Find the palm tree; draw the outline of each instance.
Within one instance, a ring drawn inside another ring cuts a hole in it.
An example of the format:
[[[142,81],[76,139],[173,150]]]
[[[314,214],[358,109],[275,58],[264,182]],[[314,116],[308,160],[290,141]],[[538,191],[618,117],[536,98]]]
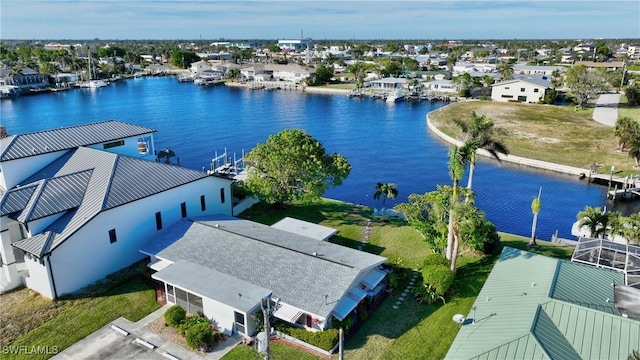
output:
[[[581,211],[577,214],[578,224],[579,227],[588,226],[590,233],[590,237],[595,238],[601,238],[603,237],[609,222],[609,214],[604,212],[600,207],[596,207],[586,206],[585,210]]]
[[[531,246],[529,247],[537,246],[536,241],[536,236],[537,218],[541,208],[541,203],[540,199],[541,193],[541,189],[540,187],[539,193],[537,197],[533,199],[531,206],[533,217],[532,232],[530,241],[528,245]]]
[[[513,74],[513,65],[508,62],[502,62],[497,68],[499,72],[501,75],[501,80],[510,80]]]
[[[614,130],[614,135],[619,138],[620,151],[624,151],[627,143],[632,141],[640,137],[640,122],[635,120],[630,117],[622,117],[617,119]]]
[[[469,161],[472,148],[467,142],[461,147],[454,147],[449,150],[449,175],[453,182],[452,192],[452,196],[450,204],[449,217],[446,257],[452,262],[452,269],[455,269],[455,257],[457,257],[457,252],[455,252],[458,247],[456,233],[457,235],[457,230],[456,215],[460,215],[456,211],[458,203],[460,203],[459,192],[459,182],[462,178],[464,174],[464,171]]]
[[[509,151],[505,144],[495,139],[495,135],[507,135],[506,130],[494,127],[495,125],[493,121],[483,115],[479,116],[474,110],[471,114],[471,121],[467,123],[459,119],[453,119],[454,123],[460,128],[465,137],[465,143],[469,144],[471,151],[469,161],[470,169],[467,187],[471,190],[476,163],[476,149],[483,149],[489,152],[496,160],[501,161],[498,154],[508,155]]]
[[[625,224],[622,227],[620,234],[626,239],[628,243],[638,243],[640,240],[640,213],[635,213],[623,219]]]
[[[377,201],[382,195],[383,199],[383,206],[387,198],[394,200],[398,194],[397,184],[393,183],[382,183],[378,182],[376,185],[376,191],[373,197]]]
[[[636,168],[640,167],[640,136],[639,136],[634,139],[631,140],[628,144],[628,156],[634,158],[635,162],[635,166]]]
[[[394,199],[398,195],[398,191],[396,183],[385,183],[385,184],[378,182],[376,185],[376,191],[373,197],[377,201],[382,195],[383,199],[383,205],[387,198]],[[382,213],[382,221],[384,221],[384,215],[385,211],[383,206]]]

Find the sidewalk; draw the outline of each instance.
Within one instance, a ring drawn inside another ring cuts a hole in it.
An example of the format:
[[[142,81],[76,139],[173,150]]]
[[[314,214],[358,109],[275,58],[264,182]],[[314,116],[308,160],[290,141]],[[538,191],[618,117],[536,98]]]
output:
[[[621,94],[619,93],[604,93],[599,96],[596,102],[592,117],[596,121],[605,125],[613,127],[617,121],[618,115],[618,104],[620,100]]]

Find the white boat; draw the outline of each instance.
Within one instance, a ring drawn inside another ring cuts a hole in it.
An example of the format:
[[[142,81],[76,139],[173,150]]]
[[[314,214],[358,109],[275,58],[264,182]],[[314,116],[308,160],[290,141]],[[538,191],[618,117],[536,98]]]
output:
[[[177,81],[180,82],[193,82],[194,80],[193,76],[191,75],[182,74],[177,76]]]
[[[394,91],[396,92],[391,92],[391,93],[387,95],[386,102],[391,102],[395,103],[397,102],[404,101],[405,99],[405,94],[399,91]]]
[[[83,82],[80,86],[83,88],[100,88],[105,87],[108,85],[107,82],[106,82],[102,80],[90,80],[86,82]]]
[[[221,79],[217,77],[212,77],[206,76],[208,77],[201,77],[197,78],[194,80],[194,84],[202,86],[211,86],[223,83]]]

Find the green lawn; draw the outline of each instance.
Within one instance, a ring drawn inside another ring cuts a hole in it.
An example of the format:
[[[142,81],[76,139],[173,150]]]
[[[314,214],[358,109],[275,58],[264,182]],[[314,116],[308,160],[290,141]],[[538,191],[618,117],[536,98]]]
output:
[[[625,95],[621,96],[621,97],[618,109],[618,118],[624,117],[628,117],[637,120],[635,121],[640,121],[640,106],[632,106],[628,105],[628,101]]]
[[[451,319],[455,313],[468,313],[497,258],[465,254],[459,259],[456,279],[452,287],[452,293],[446,300],[446,304],[439,302],[433,305],[420,304],[410,296],[406,297],[397,308],[393,308],[418,267],[423,257],[430,252],[426,244],[417,232],[401,221],[392,220],[385,223],[374,221],[369,243],[363,250],[383,255],[404,268],[401,284],[357,330],[348,336],[345,346],[345,358],[357,360],[398,359],[440,359],[445,356],[457,333],[458,327]],[[263,205],[258,205],[239,216],[267,224],[272,224],[286,216],[294,217],[337,228],[340,232],[335,242],[355,248],[362,240],[367,219],[371,218],[371,209],[364,207],[325,199],[319,202],[307,205],[298,204],[290,205],[283,211],[270,211]],[[539,246],[531,251],[545,255],[568,259],[572,253],[571,249],[539,241]],[[528,238],[507,234],[500,234],[504,244],[516,248],[528,250]],[[245,350],[235,349],[225,360],[243,358],[236,352]]]
[[[276,343],[270,343],[270,360],[316,360],[319,358],[304,351],[284,345]],[[222,358],[224,360],[261,360],[265,358],[256,352],[253,347],[247,346],[237,346]]]
[[[126,274],[121,273],[86,289],[80,295],[60,300],[51,301],[27,289],[1,296],[2,308],[0,319],[3,330],[3,341],[7,334],[15,340],[2,345],[21,346],[42,346],[55,347],[61,351],[112,321],[121,316],[135,322],[160,307],[155,298],[155,290],[142,280],[138,270],[134,267],[126,270]],[[23,355],[8,355],[3,359],[46,359],[51,355]],[[6,328],[12,328],[12,333],[5,333]]]
[[[628,155],[617,150],[618,141],[613,132],[613,128],[599,123],[592,120],[593,107],[576,111],[573,106],[559,106],[481,101],[469,101],[456,103],[430,113],[429,118],[439,130],[455,138],[462,139],[462,133],[452,120],[456,118],[464,120],[469,119],[472,111],[492,119],[498,127],[508,130],[508,136],[498,137],[508,148],[513,155],[586,169],[591,163],[603,164],[595,170],[602,172],[614,165],[618,169],[625,171],[623,175],[638,172],[633,170],[634,162]],[[640,107],[629,107],[621,106],[618,114],[640,114]]]

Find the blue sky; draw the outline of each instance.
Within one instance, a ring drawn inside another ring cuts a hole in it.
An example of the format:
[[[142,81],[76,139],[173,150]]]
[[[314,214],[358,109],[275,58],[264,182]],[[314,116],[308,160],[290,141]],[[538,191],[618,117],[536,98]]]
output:
[[[346,1],[331,0],[315,1],[304,0],[276,1],[196,1],[140,0],[64,1],[0,0],[0,38],[5,39],[268,39],[299,38],[303,30],[305,37],[316,39],[549,39],[640,38],[640,0],[611,1],[587,0],[491,1],[487,0],[465,1],[458,0],[442,1],[429,0],[395,1],[364,0]]]

